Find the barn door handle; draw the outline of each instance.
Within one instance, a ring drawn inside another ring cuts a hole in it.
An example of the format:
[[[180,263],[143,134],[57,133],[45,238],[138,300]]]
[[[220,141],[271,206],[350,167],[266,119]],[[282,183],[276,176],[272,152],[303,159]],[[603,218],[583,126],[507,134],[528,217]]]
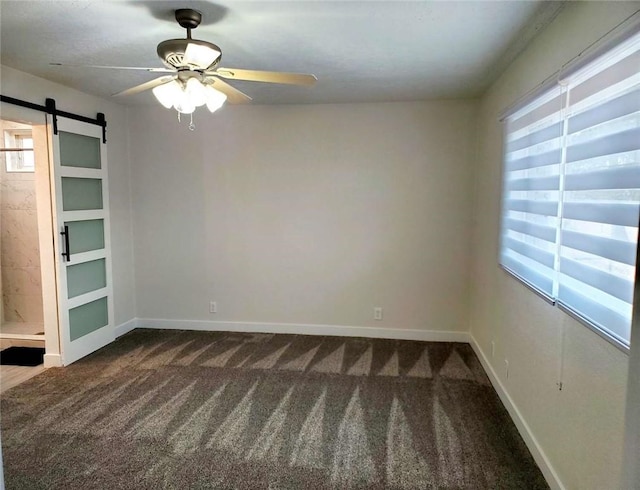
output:
[[[65,230],[60,233],[64,236],[64,246],[65,250],[63,251],[61,255],[66,258],[66,262],[70,262],[71,258],[70,246],[69,239],[69,230],[67,224],[66,226],[65,224],[64,229]]]

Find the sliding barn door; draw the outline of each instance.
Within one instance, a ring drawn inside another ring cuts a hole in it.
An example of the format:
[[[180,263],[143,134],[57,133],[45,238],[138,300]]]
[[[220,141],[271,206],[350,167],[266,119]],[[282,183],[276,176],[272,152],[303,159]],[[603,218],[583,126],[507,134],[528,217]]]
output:
[[[102,142],[102,129],[98,126],[58,117],[56,134],[51,133],[51,142],[53,163],[52,182],[55,198],[54,222],[56,227],[55,242],[61,351],[63,364],[67,365],[93,352],[114,340],[113,308],[106,148],[106,144]],[[49,115],[49,128],[53,128]]]

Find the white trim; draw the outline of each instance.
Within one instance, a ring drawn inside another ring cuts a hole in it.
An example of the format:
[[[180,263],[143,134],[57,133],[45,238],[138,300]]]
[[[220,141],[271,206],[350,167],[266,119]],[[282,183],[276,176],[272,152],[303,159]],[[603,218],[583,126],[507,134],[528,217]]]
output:
[[[32,132],[36,157],[36,193],[41,273],[41,284],[43,303],[43,328],[45,339],[45,367],[47,356],[56,356],[60,358],[60,348],[58,306],[58,296],[54,242],[56,233],[54,207],[55,198],[52,194],[51,182],[52,164],[52,132],[45,119],[44,124],[32,124]]]
[[[165,329],[213,331],[250,332],[285,334],[318,335],[378,338],[408,340],[469,343],[469,332],[423,330],[417,329],[402,329],[354,326],[348,326],[313,324],[272,323],[254,322],[179,320],[137,318],[137,328]]]
[[[62,221],[65,222],[92,220],[105,219],[106,214],[105,214],[104,208],[99,210],[84,210],[62,211]],[[103,194],[103,207],[105,199]]]
[[[68,265],[75,265],[87,262],[106,258],[106,253],[104,249],[95,250],[84,252],[80,252],[72,255],[72,260],[67,262]]]
[[[120,337],[133,330],[138,328],[138,321],[136,317],[130,320],[115,327],[115,334],[116,338]]]
[[[108,297],[110,292],[108,287],[104,287],[97,290],[94,290],[69,299],[67,299],[67,307],[69,310],[103,298]]]
[[[485,354],[471,333],[469,333],[469,343],[479,359],[493,386],[514,423],[550,487],[554,490],[566,490],[553,466],[528,425],[526,421],[503,385],[500,381]]]
[[[83,178],[102,179],[102,168],[96,169],[91,168],[79,167],[61,166],[60,173],[61,177]]]
[[[44,357],[44,366],[45,368],[56,367],[61,367],[63,366],[61,354],[45,354]]]
[[[40,341],[45,342],[45,334],[18,334],[4,333],[0,333],[0,339],[5,340],[23,340]]]

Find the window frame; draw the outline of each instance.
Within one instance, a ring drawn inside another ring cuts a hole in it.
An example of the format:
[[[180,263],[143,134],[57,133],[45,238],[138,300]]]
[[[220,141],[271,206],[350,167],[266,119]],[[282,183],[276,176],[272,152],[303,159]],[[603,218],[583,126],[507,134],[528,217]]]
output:
[[[2,151],[5,157],[5,173],[35,173],[35,161],[32,132],[30,129],[4,129],[4,143],[5,147]],[[32,165],[25,166],[25,153],[30,152]],[[24,148],[24,140],[31,140],[32,143],[31,148]]]

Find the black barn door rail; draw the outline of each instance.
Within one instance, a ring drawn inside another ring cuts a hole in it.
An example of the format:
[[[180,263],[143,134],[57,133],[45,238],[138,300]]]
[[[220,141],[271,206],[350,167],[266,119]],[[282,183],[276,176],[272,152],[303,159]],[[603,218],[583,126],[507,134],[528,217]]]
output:
[[[53,122],[53,130],[54,134],[58,135],[57,120],[58,116],[100,126],[102,129],[102,137],[103,143],[106,143],[106,127],[107,125],[104,113],[98,113],[95,119],[57,109],[55,100],[51,98],[46,98],[44,106],[19,99],[2,95],[0,95],[0,102],[3,102],[51,114]]]

